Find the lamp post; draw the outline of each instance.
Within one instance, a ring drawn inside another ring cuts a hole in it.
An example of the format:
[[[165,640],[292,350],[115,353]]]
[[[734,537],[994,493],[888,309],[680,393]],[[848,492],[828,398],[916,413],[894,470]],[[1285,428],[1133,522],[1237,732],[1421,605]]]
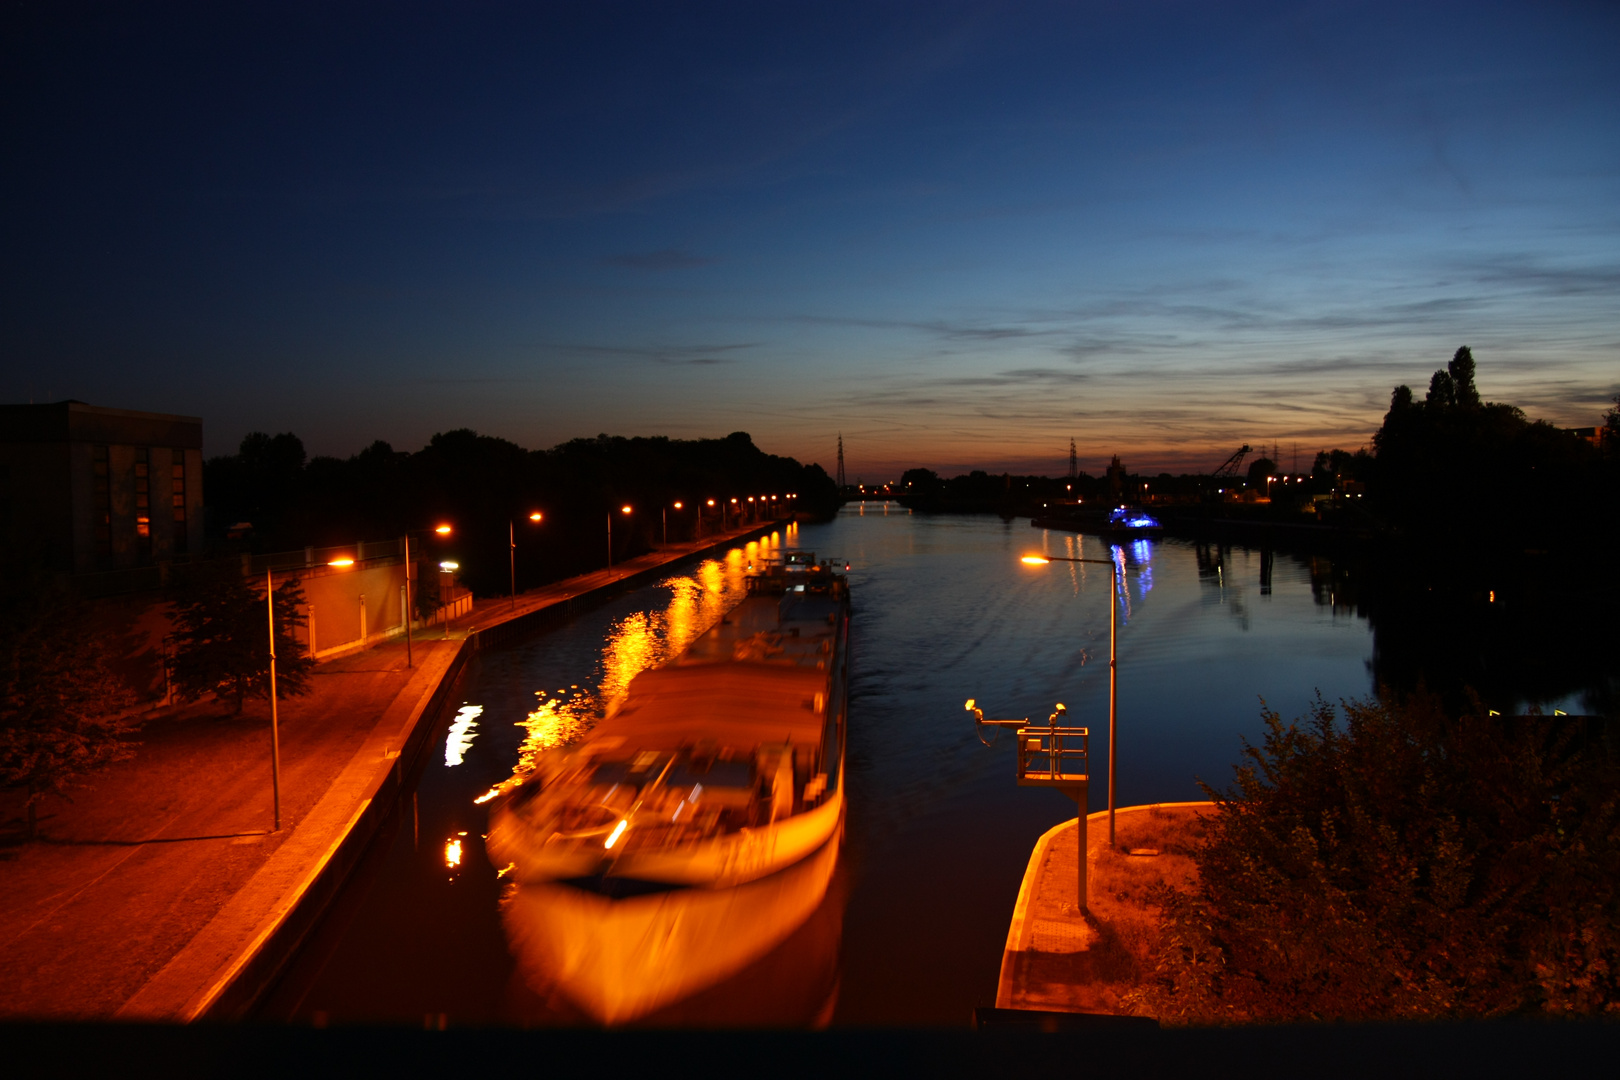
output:
[[[413,603],[413,595],[411,586],[413,566],[410,553],[410,529],[404,533],[403,543],[404,561],[405,609],[402,614],[407,645],[407,668],[413,667],[413,641],[411,627],[411,622]],[[441,537],[450,535],[454,529],[448,524],[440,524],[431,531]]]
[[[1026,555],[1020,560],[1027,565],[1045,565],[1053,561],[1076,563],[1107,564],[1111,570],[1109,682],[1109,729],[1107,797],[1109,820],[1109,843],[1111,847],[1116,845],[1115,817],[1116,813],[1115,782],[1117,714],[1117,623],[1120,568],[1114,560],[1105,560],[1033,555]]]
[[[697,506],[697,536],[701,539],[702,511],[702,506]],[[706,501],[706,506],[713,508],[716,504],[716,500],[711,498]]]
[[[515,522],[509,518],[509,567],[510,575],[511,606],[514,611],[516,607],[515,598]],[[528,520],[533,523],[538,523],[543,520],[543,516],[538,510],[528,514]]]
[[[279,832],[281,825],[281,806],[279,776],[279,733],[277,700],[275,634],[273,572],[267,569],[266,573],[267,589],[267,611],[269,654],[269,688],[271,719],[271,755],[274,819],[274,831]]]
[[[612,510],[607,511],[607,528],[608,558],[607,567],[610,571],[612,564],[613,545],[612,534]],[[623,514],[627,515],[631,514],[633,508],[629,505],[624,505],[620,509]]]

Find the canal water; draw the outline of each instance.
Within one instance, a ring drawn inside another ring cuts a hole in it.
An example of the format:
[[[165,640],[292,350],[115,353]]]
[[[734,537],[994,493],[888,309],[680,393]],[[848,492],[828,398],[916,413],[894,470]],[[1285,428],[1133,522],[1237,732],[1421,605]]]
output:
[[[545,917],[517,902],[482,850],[488,817],[477,800],[510,774],[524,756],[578,737],[638,672],[678,652],[740,597],[747,563],[785,546],[848,562],[853,602],[847,825],[843,855],[823,906],[782,947],[727,984],[652,1020],[667,1024],[964,1025],[976,1005],[992,1004],[1007,925],[1031,846],[1044,830],[1074,813],[1074,803],[1056,792],[1015,786],[1011,746],[981,744],[963,702],[975,697],[990,716],[1043,718],[1063,701],[1071,723],[1091,726],[1092,810],[1105,806],[1110,606],[1119,620],[1118,804],[1201,799],[1199,781],[1227,787],[1244,740],[1259,741],[1263,707],[1302,716],[1318,693],[1331,701],[1370,693],[1375,644],[1369,623],[1335,595],[1339,577],[1325,560],[1156,538],[1118,543],[981,516],[920,516],[891,504],[851,504],[830,524],[795,526],[726,557],[690,564],[559,627],[479,656],[463,676],[424,771],[339,902],[261,1009],[262,1017],[318,1023],[376,1022],[559,1025],[584,1022],[562,994],[516,960],[510,944],[523,919]],[[1123,573],[1116,592],[1108,564],[1019,562],[1030,553],[1112,561]]]

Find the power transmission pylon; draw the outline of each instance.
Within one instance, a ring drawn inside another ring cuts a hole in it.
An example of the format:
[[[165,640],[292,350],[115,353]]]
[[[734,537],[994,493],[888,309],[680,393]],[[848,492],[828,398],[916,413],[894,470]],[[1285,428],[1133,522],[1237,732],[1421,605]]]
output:
[[[1078,475],[1077,454],[1075,441],[1072,437],[1070,441],[1068,479],[1072,482],[1076,480]]]
[[[838,437],[837,450],[837,469],[836,482],[839,489],[842,489],[847,486],[846,481],[844,452],[841,435],[841,432]]]

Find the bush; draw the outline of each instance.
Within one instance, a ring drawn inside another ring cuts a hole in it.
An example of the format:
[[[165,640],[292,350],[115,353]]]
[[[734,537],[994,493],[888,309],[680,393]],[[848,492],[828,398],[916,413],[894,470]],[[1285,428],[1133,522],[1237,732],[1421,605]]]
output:
[[[101,768],[134,755],[136,723],[122,714],[134,704],[135,696],[110,670],[102,644],[89,625],[85,610],[61,585],[44,576],[23,574],[0,590],[0,783],[25,788],[29,838],[36,836],[38,804],[49,794],[67,798],[70,789],[84,786],[85,777]]]
[[[1263,747],[1246,746],[1235,789],[1221,795],[1205,787],[1218,806],[1196,859],[1201,880],[1194,890],[1165,890],[1163,942],[1155,978],[1134,996],[1135,1007],[1168,1020],[1191,1022],[1477,1018],[1522,1013],[1615,1014],[1620,966],[1620,860],[1616,854],[1620,785],[1607,730],[1581,718],[1446,716],[1433,696],[1419,695],[1345,703],[1343,720],[1320,698],[1307,722],[1289,723],[1267,710]]]

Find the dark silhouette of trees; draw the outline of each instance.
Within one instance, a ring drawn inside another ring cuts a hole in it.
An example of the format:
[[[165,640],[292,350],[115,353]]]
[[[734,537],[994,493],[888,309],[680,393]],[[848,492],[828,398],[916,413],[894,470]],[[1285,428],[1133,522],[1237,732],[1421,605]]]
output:
[[[1479,407],[1480,397],[1475,386],[1475,363],[1469,346],[1463,346],[1458,348],[1448,366],[1447,371],[1451,384],[1452,404],[1465,409]]]
[[[627,558],[662,542],[666,520],[671,542],[694,536],[701,508],[705,535],[719,528],[723,507],[729,524],[738,520],[729,499],[776,494],[778,510],[787,510],[789,492],[794,510],[830,516],[839,506],[834,483],[820,467],[761,452],[745,432],[705,441],[601,436],[574,440],[546,451],[529,451],[509,441],[462,429],[435,435],[424,449],[408,454],[379,441],[349,459],[318,457],[294,468],[302,449],[293,436],[250,436],[237,456],[210,460],[207,493],[217,530],[239,520],[252,520],[254,550],[275,551],[389,538],[446,521],[455,527],[450,540],[428,540],[421,550],[434,558],[451,557],[460,563],[462,582],[481,595],[503,594],[508,587],[508,522],[516,522],[516,573],[520,589],[602,566],[606,556],[606,513],[628,503],[636,512],[614,519],[615,560]],[[538,527],[526,521],[534,509],[546,515]]]
[[[198,564],[185,574],[175,592],[174,609],[171,616],[174,626],[174,650],[170,660],[170,680],[181,699],[194,700],[211,693],[233,701],[233,714],[240,714],[247,696],[269,698],[269,621],[264,595],[249,584],[236,564],[224,562]],[[295,626],[303,626],[306,620],[298,611],[305,598],[295,578],[276,587],[274,596],[278,699],[308,694],[314,665],[292,634]]]
[[[1233,790],[1209,793],[1218,805],[1197,860],[1200,880],[1193,891],[1161,893],[1165,915],[1160,966],[1138,1003],[1161,1018],[1196,1022],[1479,1018],[1534,1012],[1553,1015],[1612,1015],[1620,999],[1620,819],[1620,768],[1605,730],[1577,718],[1448,716],[1431,696],[1345,703],[1343,719],[1320,699],[1308,720],[1286,723],[1267,710],[1264,744],[1246,748]]]
[[[1418,403],[1405,385],[1394,388],[1389,411],[1373,440],[1375,455],[1367,493],[1375,511],[1408,537],[1452,548],[1463,542],[1495,541],[1498,545],[1543,547],[1534,534],[1558,540],[1601,532],[1614,517],[1615,470],[1602,470],[1593,446],[1572,434],[1540,421],[1532,421],[1513,405],[1482,401],[1475,385],[1475,362],[1469,348],[1459,348],[1447,368],[1435,372],[1424,402]]]
[[[28,838],[37,836],[38,805],[47,795],[67,798],[70,789],[85,786],[85,778],[107,765],[133,756],[137,724],[123,714],[134,704],[134,694],[111,670],[99,636],[90,628],[87,610],[69,595],[60,581],[46,575],[14,574],[0,592],[0,783],[25,788]]]

